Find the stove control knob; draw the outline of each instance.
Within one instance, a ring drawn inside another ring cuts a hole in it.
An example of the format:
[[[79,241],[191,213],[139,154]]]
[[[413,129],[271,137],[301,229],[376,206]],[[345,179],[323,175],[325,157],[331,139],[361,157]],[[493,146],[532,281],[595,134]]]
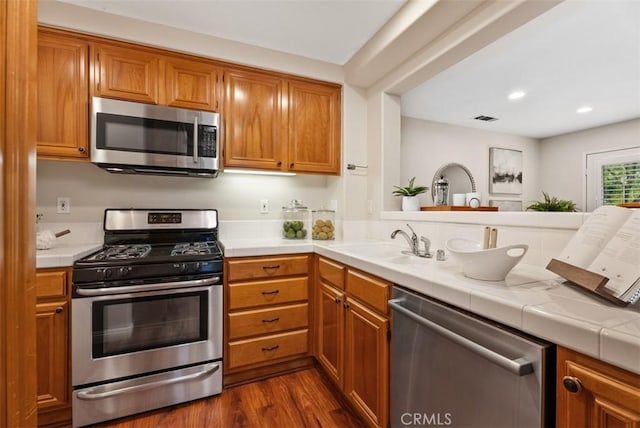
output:
[[[121,267],[119,271],[119,273],[120,277],[124,277],[127,276],[132,269],[131,267]]]
[[[196,262],[192,264],[192,272],[198,272],[201,266],[201,264],[200,262]]]
[[[183,273],[187,271],[187,265],[185,263],[181,263],[179,264],[174,264],[174,267],[178,268],[179,272]]]
[[[112,278],[111,277],[113,273],[111,269],[107,268],[103,270],[103,277],[106,279]]]

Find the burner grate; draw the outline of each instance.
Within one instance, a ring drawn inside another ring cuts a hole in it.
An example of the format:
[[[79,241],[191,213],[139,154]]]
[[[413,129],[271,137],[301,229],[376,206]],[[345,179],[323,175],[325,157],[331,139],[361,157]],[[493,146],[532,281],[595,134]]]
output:
[[[114,245],[108,247],[93,256],[88,260],[121,260],[147,257],[151,250],[151,245],[147,244],[132,244],[130,245]]]
[[[192,242],[188,243],[180,243],[175,245],[171,253],[171,256],[188,255],[206,255],[215,252],[215,244],[208,242]]]

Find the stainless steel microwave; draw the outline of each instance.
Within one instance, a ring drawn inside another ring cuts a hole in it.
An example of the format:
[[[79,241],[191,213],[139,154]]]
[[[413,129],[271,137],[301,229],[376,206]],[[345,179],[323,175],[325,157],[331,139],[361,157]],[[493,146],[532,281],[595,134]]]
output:
[[[103,98],[92,97],[91,144],[91,162],[110,172],[117,173],[165,175],[208,177],[212,178],[217,175],[219,166],[219,117],[217,113],[154,105]]]

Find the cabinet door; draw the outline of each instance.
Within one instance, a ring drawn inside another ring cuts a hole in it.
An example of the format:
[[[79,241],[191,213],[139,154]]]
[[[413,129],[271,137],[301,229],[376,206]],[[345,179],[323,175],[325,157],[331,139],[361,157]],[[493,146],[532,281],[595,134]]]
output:
[[[265,74],[254,73],[242,70],[227,70],[224,77],[225,91],[225,117],[223,123],[225,135],[224,144],[224,166],[229,167],[235,167],[280,170],[284,168],[284,160],[286,145],[286,129],[284,125],[285,116],[283,113],[282,100],[284,92],[284,81],[280,78]]]
[[[322,173],[340,175],[341,99],[341,87],[334,85],[306,82],[294,80],[289,83],[289,131],[288,162],[287,169],[293,172]]]
[[[214,111],[218,111],[217,90],[217,71],[216,67],[209,63],[192,60],[173,58],[167,58],[165,61],[165,88],[166,104],[169,106],[202,110]]]
[[[344,392],[354,406],[365,419],[373,426],[384,427],[388,426],[389,392],[389,346],[388,342],[389,322],[386,318],[375,313],[353,299],[347,298],[347,303],[345,315],[345,333]]]
[[[317,301],[317,359],[334,382],[342,388],[343,383],[342,375],[343,371],[344,329],[344,293],[330,286],[321,281]]]
[[[558,428],[584,427],[595,428],[619,427],[636,428],[640,427],[640,376],[632,374],[573,352],[558,348],[557,423]]]
[[[92,56],[94,61],[94,93],[99,96],[109,97],[141,102],[157,104],[159,99],[158,86],[159,56],[142,50],[106,45],[96,45]]]
[[[36,304],[37,354],[37,394],[39,411],[62,407],[70,405],[68,357],[69,304],[65,301],[41,303]]]
[[[40,29],[38,36],[38,75],[37,128],[37,152],[39,157],[62,158],[88,158],[88,45],[85,41]]]

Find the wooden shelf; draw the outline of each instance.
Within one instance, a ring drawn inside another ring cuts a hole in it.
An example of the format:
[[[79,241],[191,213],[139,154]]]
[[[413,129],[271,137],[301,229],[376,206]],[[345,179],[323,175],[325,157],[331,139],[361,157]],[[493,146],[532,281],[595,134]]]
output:
[[[498,207],[485,206],[481,206],[476,208],[474,208],[467,206],[460,206],[447,205],[443,206],[425,206],[420,208],[421,211],[498,211]]]

